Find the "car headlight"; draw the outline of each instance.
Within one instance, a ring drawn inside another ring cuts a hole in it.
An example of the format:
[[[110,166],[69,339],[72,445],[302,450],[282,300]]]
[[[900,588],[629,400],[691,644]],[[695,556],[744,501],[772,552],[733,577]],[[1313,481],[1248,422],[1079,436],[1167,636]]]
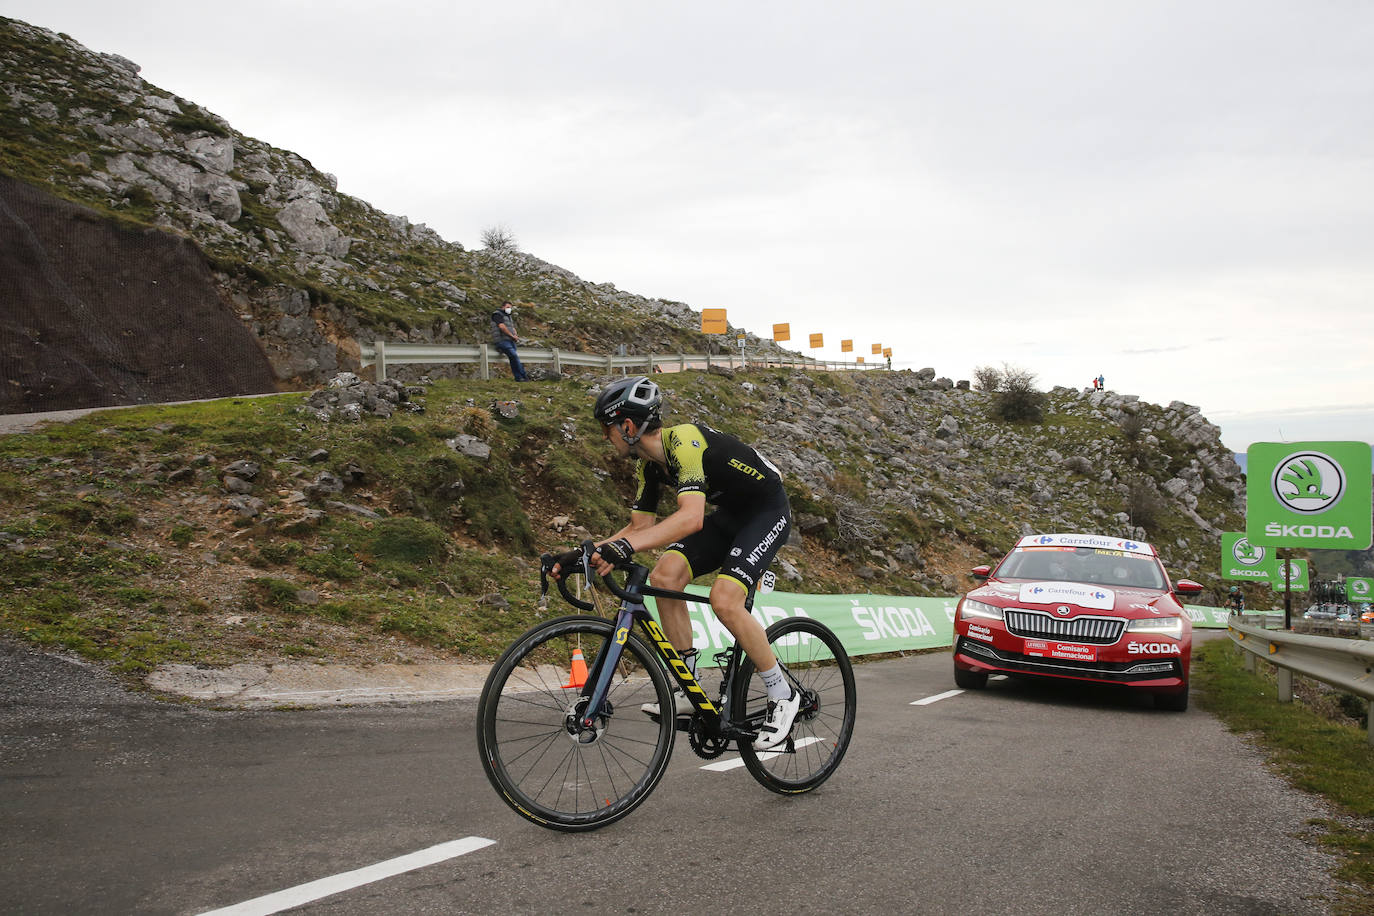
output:
[[[1175,616],[1132,620],[1127,627],[1127,631],[1145,633],[1155,636],[1165,636],[1177,639],[1181,638],[1183,630],[1183,622],[1181,617]]]
[[[960,616],[965,617],[972,617],[1003,620],[1003,608],[975,600],[966,598],[960,606]]]

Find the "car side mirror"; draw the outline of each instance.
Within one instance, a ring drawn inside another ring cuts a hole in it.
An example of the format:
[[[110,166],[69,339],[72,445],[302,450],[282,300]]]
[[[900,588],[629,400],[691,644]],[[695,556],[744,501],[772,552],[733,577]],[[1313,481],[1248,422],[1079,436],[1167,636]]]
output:
[[[1178,580],[1174,586],[1174,592],[1180,595],[1195,596],[1201,593],[1204,589],[1203,585],[1195,581],[1184,578]]]
[[[980,580],[985,580],[990,577],[991,571],[991,567],[987,565],[980,565],[972,569],[970,574],[974,578]]]

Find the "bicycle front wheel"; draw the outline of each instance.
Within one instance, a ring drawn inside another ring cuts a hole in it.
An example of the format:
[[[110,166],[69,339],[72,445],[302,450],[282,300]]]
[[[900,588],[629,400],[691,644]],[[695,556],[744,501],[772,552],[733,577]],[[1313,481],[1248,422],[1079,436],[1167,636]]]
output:
[[[489,675],[479,701],[477,724],[478,747],[486,774],[505,802],[523,817],[542,826],[565,831],[585,831],[605,826],[627,815],[647,797],[666,770],[675,734],[672,715],[652,719],[639,709],[643,703],[657,702],[660,709],[673,709],[671,691],[657,657],[639,637],[629,633],[609,689],[604,710],[593,730],[579,729],[576,723],[586,701],[582,689],[602,650],[612,644],[613,622],[598,617],[570,616],[540,624],[523,635],[498,660]]]
[[[786,670],[789,681],[804,697],[791,733],[790,751],[783,748],[756,752],[748,741],[740,742],[739,751],[748,771],[765,787],[781,794],[798,794],[812,790],[825,781],[840,764],[849,745],[855,723],[857,700],[852,664],[838,637],[825,625],[811,618],[793,617],[775,623],[766,631],[774,654]],[[745,657],[733,685],[732,707],[735,719],[757,729],[765,719],[768,693],[751,660]]]

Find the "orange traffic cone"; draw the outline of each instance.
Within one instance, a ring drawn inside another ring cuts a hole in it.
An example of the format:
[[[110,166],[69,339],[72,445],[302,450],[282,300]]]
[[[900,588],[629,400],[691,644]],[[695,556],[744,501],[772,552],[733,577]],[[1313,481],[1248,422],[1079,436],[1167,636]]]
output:
[[[563,685],[564,688],[580,688],[585,685],[588,675],[588,671],[581,649],[574,649],[572,655],[570,677],[569,682]]]

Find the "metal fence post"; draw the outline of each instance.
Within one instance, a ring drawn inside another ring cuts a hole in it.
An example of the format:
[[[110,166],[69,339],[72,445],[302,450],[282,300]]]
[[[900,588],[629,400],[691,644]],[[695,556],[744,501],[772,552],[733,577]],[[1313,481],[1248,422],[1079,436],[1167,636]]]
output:
[[[490,366],[488,346],[485,342],[480,345],[479,358],[479,377],[483,380],[489,380],[490,376]]]
[[[1279,702],[1286,703],[1291,702],[1293,698],[1292,681],[1293,675],[1291,671],[1285,668],[1278,667],[1277,674],[1278,698]]]
[[[560,351],[556,348],[551,348],[552,360],[552,370],[555,375],[561,376],[561,364]]]
[[[374,342],[375,362],[375,378],[376,382],[384,381],[386,376],[385,342],[383,339],[378,339]]]

